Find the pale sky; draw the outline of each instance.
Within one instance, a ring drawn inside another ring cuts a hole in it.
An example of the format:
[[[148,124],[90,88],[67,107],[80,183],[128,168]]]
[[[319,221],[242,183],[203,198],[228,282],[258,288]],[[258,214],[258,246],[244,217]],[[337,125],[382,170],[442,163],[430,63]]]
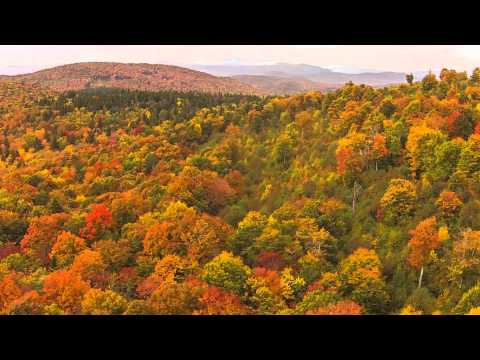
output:
[[[480,66],[480,46],[447,45],[375,45],[267,45],[146,45],[0,45],[0,74],[26,72],[54,66],[78,62],[99,61],[163,64],[184,66],[194,64],[224,64],[228,63],[251,64],[266,64],[280,62],[308,64],[329,67],[343,67],[390,71],[410,72],[422,70],[438,70],[444,67],[471,72],[475,67]]]

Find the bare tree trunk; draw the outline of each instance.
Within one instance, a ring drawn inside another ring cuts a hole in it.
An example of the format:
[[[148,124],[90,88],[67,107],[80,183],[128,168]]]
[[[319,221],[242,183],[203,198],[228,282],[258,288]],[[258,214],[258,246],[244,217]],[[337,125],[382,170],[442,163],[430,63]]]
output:
[[[375,170],[378,171],[378,160],[376,160],[375,163]]]
[[[424,270],[424,267],[422,266],[420,273],[418,285],[418,288],[420,288],[422,283],[423,274]]]

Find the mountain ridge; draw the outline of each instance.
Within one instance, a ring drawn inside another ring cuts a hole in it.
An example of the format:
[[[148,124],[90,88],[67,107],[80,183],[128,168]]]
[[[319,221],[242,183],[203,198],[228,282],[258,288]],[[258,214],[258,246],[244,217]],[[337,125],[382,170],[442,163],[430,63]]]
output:
[[[373,86],[384,86],[404,82],[406,73],[389,71],[376,71],[357,73],[343,73],[319,66],[306,64],[299,64],[278,63],[270,65],[231,65],[227,64],[221,65],[193,65],[189,67],[199,71],[204,71],[213,75],[222,76],[254,75],[261,76],[269,76],[295,78],[300,76],[306,80],[332,85],[337,87],[351,81]]]
[[[166,90],[189,91],[199,91],[209,93],[227,93],[256,94],[257,90],[251,86],[242,83],[235,79],[216,76],[195,70],[173,65],[138,63],[94,62],[82,62],[63,65],[41,70],[28,74],[0,77],[0,79],[8,79],[28,83],[37,83],[56,91],[80,90],[86,88],[107,87],[126,88],[136,90],[147,90],[151,91]]]
[[[315,82],[299,77],[287,77],[275,76],[253,75],[236,75],[231,77],[247,84],[252,85],[262,92],[274,95],[290,95],[313,91],[331,91],[339,88],[340,85]]]
[[[329,91],[334,90],[351,81],[358,84],[363,84],[375,87],[381,87],[405,82],[405,74],[393,71],[353,73],[344,73],[314,65],[281,63],[270,65],[193,65],[189,67],[173,65],[142,63],[96,62],[79,62],[40,70],[31,73],[14,75],[0,75],[0,80],[13,80],[25,83],[35,83],[55,91],[79,90],[89,88],[106,87],[153,91],[172,90],[184,92],[195,91],[210,93],[222,93],[260,95],[289,95],[297,93],[312,91]]]

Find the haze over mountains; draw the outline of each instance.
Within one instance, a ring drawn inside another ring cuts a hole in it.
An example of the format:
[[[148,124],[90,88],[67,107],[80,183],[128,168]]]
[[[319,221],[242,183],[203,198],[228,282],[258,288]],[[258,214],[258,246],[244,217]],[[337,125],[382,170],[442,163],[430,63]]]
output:
[[[234,64],[220,65],[192,65],[191,68],[197,70],[206,72],[214,75],[221,76],[253,75],[262,76],[270,76],[306,80],[338,87],[349,81],[375,86],[382,86],[404,82],[406,73],[400,72],[395,72],[377,71],[354,73],[347,73],[336,71],[323,67],[305,64],[298,64],[278,63],[270,65],[238,65]]]
[[[253,86],[261,93],[277,95],[302,93],[312,91],[321,91],[325,92],[332,91],[340,87],[342,85],[332,84],[328,84],[312,81],[305,78],[299,77],[263,76],[265,75],[236,75],[231,77],[243,83]]]
[[[305,64],[298,64],[280,63],[269,65],[239,65],[235,64],[221,65],[192,65],[188,68],[170,65],[151,64],[100,62],[87,62],[59,66],[25,74],[29,67],[24,67],[15,70],[14,67],[0,68],[0,79],[10,79],[30,83],[37,83],[56,91],[77,90],[86,88],[105,87],[112,87],[154,91],[165,90],[188,91],[197,91],[211,93],[231,93],[265,95],[278,95],[293,94],[311,91],[332,91],[351,81],[358,84],[364,84],[376,87],[381,87],[405,82],[405,73],[399,72],[372,71],[355,73],[355,69],[348,69],[349,73],[337,71],[323,67]],[[416,80],[421,79],[426,72],[414,74]],[[12,75],[15,71],[23,73],[19,75]]]

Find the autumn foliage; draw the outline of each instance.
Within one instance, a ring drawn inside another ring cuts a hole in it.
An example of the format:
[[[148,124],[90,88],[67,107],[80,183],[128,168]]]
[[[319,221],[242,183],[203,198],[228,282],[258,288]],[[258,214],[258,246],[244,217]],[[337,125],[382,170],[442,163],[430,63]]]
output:
[[[353,301],[346,300],[340,302],[313,310],[311,310],[306,314],[313,315],[362,315],[362,307]]]
[[[86,218],[86,223],[85,227],[82,231],[82,235],[87,239],[91,241],[97,238],[102,235],[104,231],[108,229],[112,224],[112,214],[106,205],[102,204],[98,204],[93,206],[92,210]]]
[[[431,251],[436,249],[439,245],[439,239],[437,226],[437,221],[435,217],[431,217],[419,223],[410,233],[411,238],[408,245],[410,250],[408,260],[410,265],[418,269],[426,262]]]
[[[480,81],[480,69],[470,74],[449,69],[417,79],[410,75],[403,84],[373,87],[349,82],[333,91],[262,97],[224,93],[229,89],[241,89],[228,80],[195,85],[200,89],[214,89],[216,93],[125,90],[125,83],[151,89],[162,83],[182,91],[192,86],[180,81],[193,75],[155,66],[123,66],[86,64],[37,73],[38,84],[0,78],[0,314],[183,315],[278,315],[475,314],[480,306]],[[89,89],[60,92],[41,86],[48,83],[53,89]],[[145,77],[156,78],[154,85],[141,82]],[[113,90],[102,86],[109,84],[121,86]]]
[[[51,274],[45,278],[43,288],[47,302],[55,304],[68,314],[78,314],[81,310],[81,304],[86,293],[89,291],[90,287],[78,274],[68,271],[59,271]]]

